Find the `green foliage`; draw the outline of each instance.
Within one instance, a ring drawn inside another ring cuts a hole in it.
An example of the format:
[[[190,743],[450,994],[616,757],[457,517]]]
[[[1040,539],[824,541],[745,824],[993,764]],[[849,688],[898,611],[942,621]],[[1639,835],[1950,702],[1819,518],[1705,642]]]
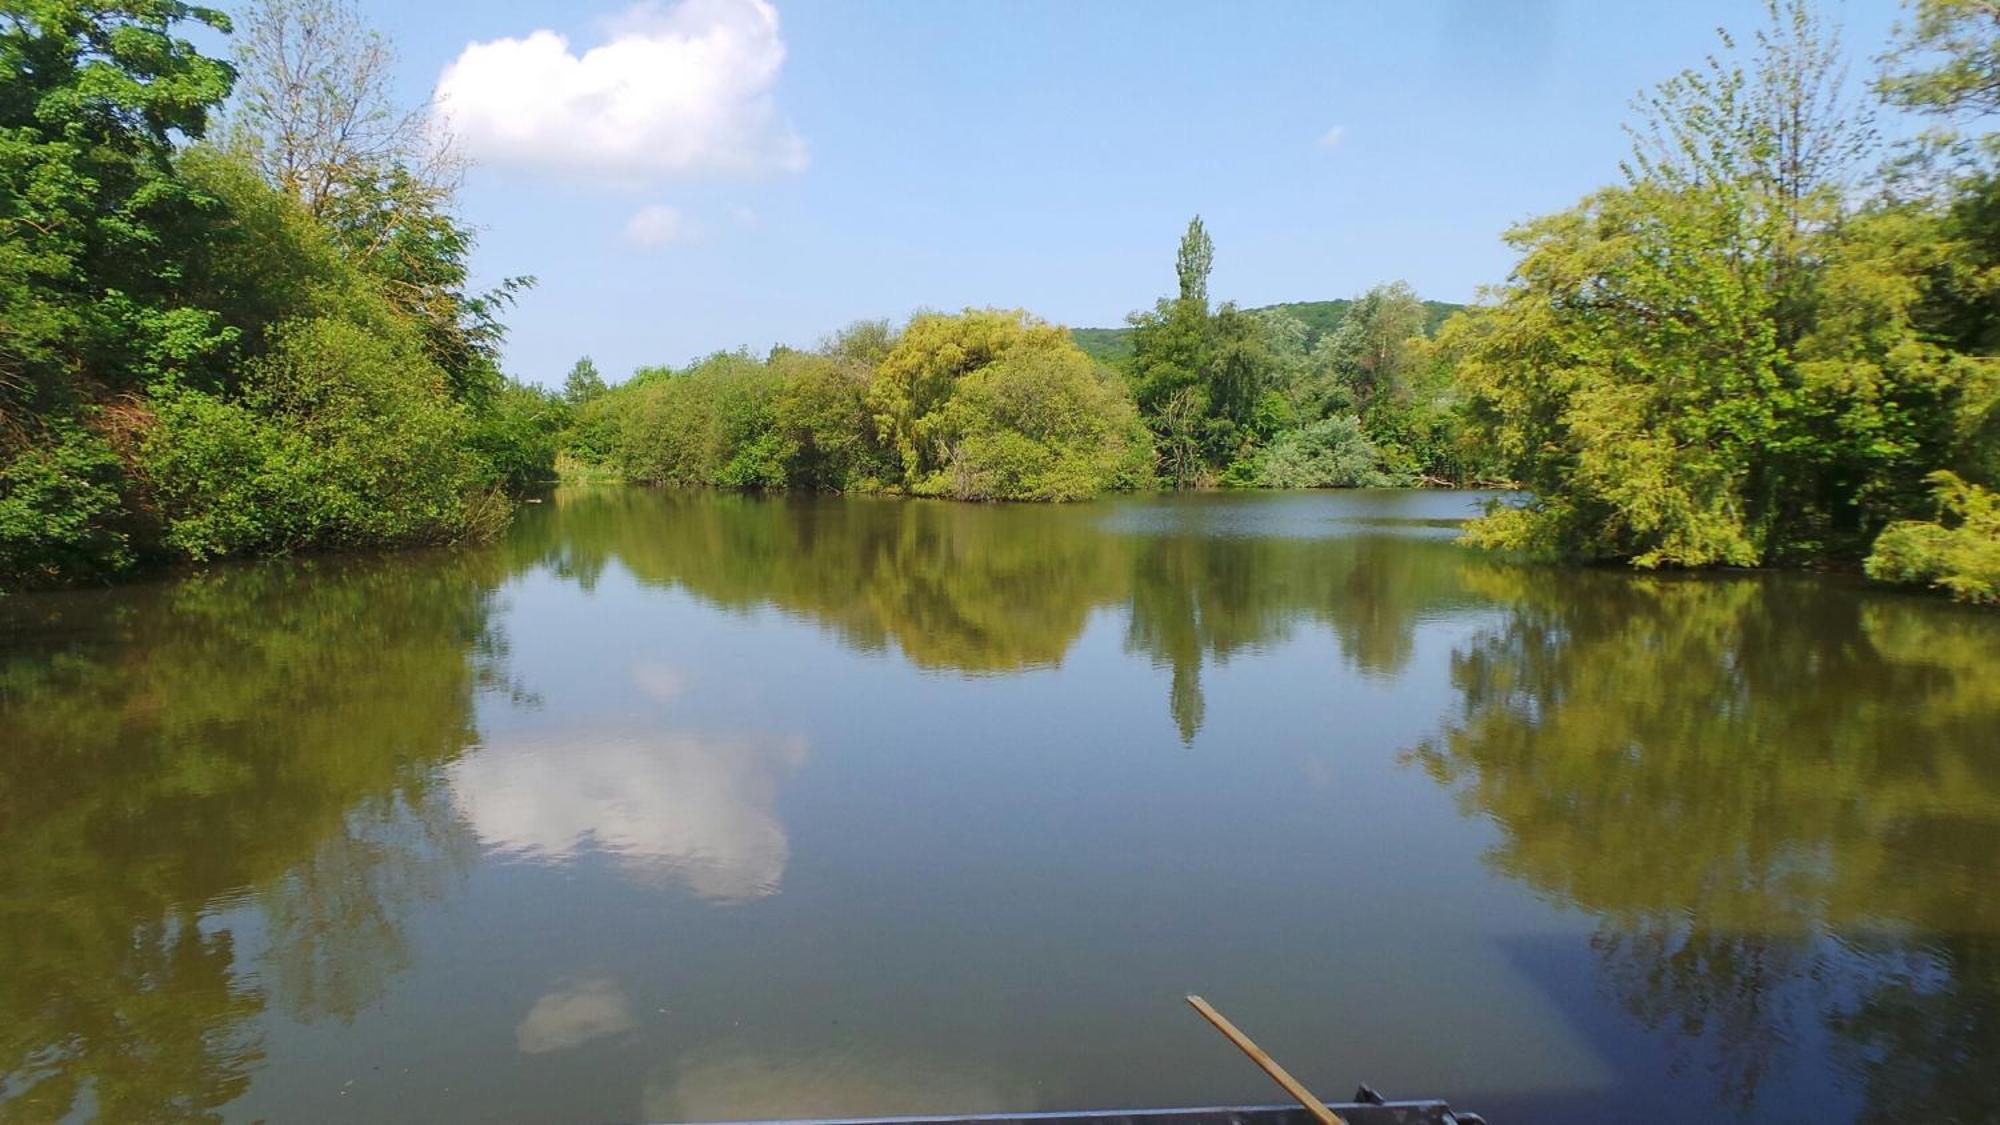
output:
[[[1017,311],[969,310],[959,315],[920,314],[899,334],[882,322],[862,322],[828,339],[816,353],[776,348],[765,362],[740,352],[717,355],[683,372],[654,368],[581,407],[566,438],[567,476],[580,477],[603,465],[622,479],[747,490],[894,491],[969,499],[1073,500],[1108,489],[1144,487],[1152,480],[1151,444],[1117,374],[1094,364],[1058,329]]]
[[[1334,415],[1282,433],[1256,457],[1254,484],[1270,488],[1387,487],[1400,482],[1386,471],[1382,454],[1368,437],[1359,419],[1351,415]]]
[[[565,378],[562,393],[563,399],[572,407],[580,407],[602,396],[609,389],[591,358],[585,356],[578,359]]]
[[[946,466],[928,478],[914,482],[913,492],[967,499],[1014,499],[1060,501],[1083,499],[1110,488],[1133,485],[1150,457],[1150,443],[1124,390],[1067,341],[1059,348],[1017,348],[995,361],[965,375],[938,421],[936,433],[949,453]]]
[[[2000,9],[1988,0],[1913,0],[1914,20],[1898,27],[1899,40],[1884,59],[1888,69],[1876,86],[1885,99],[1894,104],[1931,113],[1990,113],[2000,109],[2000,35]]]
[[[1245,308],[1245,312],[1266,316],[1286,316],[1298,321],[1306,331],[1305,345],[1310,346],[1337,330],[1347,308],[1354,302],[1344,299],[1322,301],[1290,302]],[[1094,359],[1122,369],[1128,366],[1133,354],[1133,329],[1129,326],[1114,328],[1073,328],[1071,333],[1079,347]],[[1466,306],[1456,303],[1424,300],[1425,313],[1424,335],[1434,335],[1444,322]]]
[[[0,411],[55,409],[76,398],[80,379],[129,390],[184,364],[203,362],[230,342],[209,311],[186,305],[176,293],[182,252],[199,243],[207,201],[172,174],[173,136],[201,137],[210,112],[230,91],[231,68],[201,54],[177,32],[188,21],[226,31],[229,21],[217,11],[174,2],[81,3],[76,0],[39,0],[11,10],[0,30]]]
[[[1544,554],[1677,566],[1861,560],[1880,578],[1944,583],[1962,596],[1977,596],[1990,574],[1979,487],[2000,469],[2000,382],[1996,203],[1990,171],[1965,164],[1891,181],[1897,190],[1855,204],[1849,171],[1873,141],[1866,115],[1842,106],[1838,48],[1804,3],[1775,4],[1747,67],[1727,54],[1667,82],[1648,100],[1624,187],[1600,191],[1575,210],[1530,222],[1509,235],[1524,256],[1496,303],[1448,327],[1438,349],[1454,359],[1478,440],[1502,471],[1533,490],[1532,502],[1498,510],[1470,530],[1472,543]],[[1941,111],[1978,107],[1993,70],[1991,6],[1924,2],[1881,87],[1896,103]],[[1922,522],[1937,488],[1957,527]],[[1907,69],[1937,51],[1947,56],[1930,70]],[[1912,159],[1922,169],[1935,150],[1919,150]]]
[[[412,171],[409,147],[353,148],[359,134],[338,121],[314,119],[317,137],[346,144],[337,176],[260,178],[259,146],[198,144],[236,74],[228,64],[205,56],[178,32],[189,23],[227,32],[230,22],[216,11],[175,2],[93,4],[36,0],[0,18],[0,420],[0,584],[43,583],[117,571],[140,559],[455,539],[491,530],[506,513],[484,485],[519,486],[551,476],[556,432],[565,419],[535,392],[506,384],[492,363],[501,330],[497,315],[521,280],[484,295],[464,290],[471,231],[451,213],[448,184]],[[320,50],[312,94],[338,98],[343,81],[383,88],[373,60]],[[304,0],[253,12],[253,26],[278,9],[292,17],[324,15],[326,3]]]
[[[241,396],[225,399],[197,390],[166,391],[158,401],[159,423],[147,436],[143,453],[145,472],[165,520],[167,546],[196,560],[234,553],[441,542],[490,534],[496,527],[496,508],[483,485],[492,468],[470,451],[466,410],[450,400],[441,374],[424,363],[413,341],[398,345],[343,321],[319,319],[291,323],[278,331],[272,352],[252,365]]]
[[[1302,487],[1396,479],[1455,482],[1466,479],[1476,459],[1465,456],[1459,403],[1445,368],[1452,358],[1428,346],[1427,334],[1442,306],[1421,301],[1403,282],[1377,287],[1355,301],[1288,305],[1245,311],[1228,302],[1210,311],[1205,283],[1213,248],[1196,219],[1181,247],[1182,296],[1159,301],[1153,310],[1132,314],[1128,338],[1089,337],[1101,351],[1129,343],[1128,370],[1137,402],[1154,435],[1160,475],[1178,489],[1214,482],[1229,486],[1285,487],[1277,481],[1298,481]],[[1355,415],[1368,453],[1351,462],[1330,453],[1328,442],[1355,420],[1321,426],[1327,419]]]
[[[841,358],[846,356],[879,354],[873,346],[854,350],[837,346],[831,355],[790,353],[772,361],[784,384],[775,406],[774,425],[788,457],[784,473],[788,487],[813,491],[870,490],[892,477],[895,471],[874,437],[873,421],[868,406],[869,369],[864,359]]]
[[[1212,240],[1207,233],[1201,219],[1198,215],[1191,219],[1179,245],[1176,263],[1176,272],[1179,286],[1178,299],[1206,309],[1208,299],[1208,280],[1212,269],[1214,249]]]
[[[515,493],[555,480],[555,461],[573,414],[565,397],[516,380],[507,380],[474,417],[465,441],[469,449],[486,462],[488,482]]]
[[[943,412],[964,376],[997,361],[1016,349],[1054,353],[1075,350],[1065,331],[1020,311],[968,310],[959,315],[923,314],[914,317],[875,369],[867,395],[880,437],[900,458],[905,480],[914,484],[925,481],[946,466],[951,455],[942,427]]]
[[[1879,580],[1902,583],[1921,583],[1944,588],[1963,601],[2000,603],[2000,493],[1968,483],[1951,472],[1933,473],[1937,502],[1945,517],[1943,521],[1901,521],[1888,526],[1877,540],[1866,564],[1867,574]]]
[[[54,432],[0,462],[0,583],[37,583],[63,577],[113,574],[132,563],[131,539],[123,527],[122,466],[108,442],[75,420],[57,422]]]

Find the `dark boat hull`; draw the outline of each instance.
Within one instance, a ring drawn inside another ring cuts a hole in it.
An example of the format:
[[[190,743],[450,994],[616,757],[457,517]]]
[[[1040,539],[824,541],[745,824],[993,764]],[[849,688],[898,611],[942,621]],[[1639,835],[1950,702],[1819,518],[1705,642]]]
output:
[[[760,1125],[1228,1125],[1317,1125],[1316,1118],[1298,1105],[1259,1106],[1022,1113],[952,1116],[925,1116],[795,1120],[756,1123]],[[1476,1115],[1455,1113],[1442,1101],[1393,1101],[1379,1104],[1329,1103],[1329,1107],[1350,1125],[1484,1125]]]

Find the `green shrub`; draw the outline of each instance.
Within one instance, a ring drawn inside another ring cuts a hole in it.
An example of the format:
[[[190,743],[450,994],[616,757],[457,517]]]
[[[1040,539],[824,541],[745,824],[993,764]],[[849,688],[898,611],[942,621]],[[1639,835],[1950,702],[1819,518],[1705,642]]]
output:
[[[2000,493],[1968,483],[1950,472],[1937,472],[1930,477],[1945,521],[1901,521],[1891,524],[1879,536],[1865,565],[1868,575],[1882,581],[1929,585],[1949,590],[1957,599],[1982,603],[2000,602]]]
[[[1280,434],[1257,456],[1254,483],[1266,488],[1388,487],[1400,483],[1386,471],[1381,453],[1366,435],[1359,420],[1351,415],[1335,415]]]
[[[241,397],[229,400],[200,391],[166,390],[158,401],[158,423],[143,446],[146,470],[166,522],[166,545],[189,558],[319,548],[444,542],[490,534],[505,520],[505,509],[489,495],[490,466],[469,449],[470,424],[463,409],[450,400],[437,369],[403,343],[341,320],[314,319],[289,323],[276,332],[271,353],[251,365]]]
[[[1134,442],[1151,458],[1131,400],[1078,349],[1066,342],[1055,348],[1020,348],[959,378],[932,431],[948,453],[945,466],[916,483],[914,492],[966,499],[1078,500],[1110,488],[1134,474]]]
[[[0,587],[44,583],[62,578],[112,574],[127,568],[134,559],[128,534],[122,529],[125,514],[122,467],[110,444],[74,419],[54,423],[39,438],[0,461]]]
[[[560,396],[508,379],[475,414],[469,435],[469,447],[486,462],[488,482],[515,493],[556,479],[556,461],[560,440],[570,421],[570,408]]]

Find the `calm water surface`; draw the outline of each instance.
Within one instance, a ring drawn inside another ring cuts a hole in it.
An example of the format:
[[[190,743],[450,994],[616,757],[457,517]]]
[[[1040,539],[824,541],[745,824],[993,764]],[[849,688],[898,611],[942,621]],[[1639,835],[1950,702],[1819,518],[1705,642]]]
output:
[[[573,1121],[1016,1110],[1277,1100],[1267,1083],[1179,1001],[1201,990],[1325,1095],[1365,1080],[1392,1094],[1443,1096],[1500,1122],[1911,1120],[2000,1121],[2000,616],[1801,576],[1679,578],[1517,566],[1453,546],[1453,527],[1480,499],[1458,493],[1155,497],[1061,508],[732,497],[610,489],[557,493],[491,549],[224,568],[172,581],[0,602],[0,1118]]]

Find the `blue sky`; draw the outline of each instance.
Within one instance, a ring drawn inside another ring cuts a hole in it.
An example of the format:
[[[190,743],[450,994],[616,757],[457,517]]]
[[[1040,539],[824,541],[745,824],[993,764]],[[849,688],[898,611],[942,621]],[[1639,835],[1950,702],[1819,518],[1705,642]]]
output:
[[[1717,25],[1749,31],[1761,21],[1761,4],[1743,1],[1436,0],[1432,3],[1215,3],[938,0],[699,0],[651,5],[517,0],[360,0],[365,16],[397,40],[406,97],[427,100],[445,76],[466,145],[479,160],[462,199],[482,238],[475,265],[485,279],[524,272],[540,279],[512,316],[507,370],[549,384],[586,352],[615,380],[640,364],[675,363],[736,345],[805,344],[857,317],[902,317],[918,307],[1018,306],[1071,325],[1114,325],[1171,287],[1174,243],[1189,215],[1202,213],[1217,244],[1212,292],[1248,305],[1352,295],[1379,281],[1406,279],[1427,297],[1461,301],[1505,275],[1512,258],[1499,236],[1512,222],[1565,205],[1616,176],[1631,96],[1712,50]],[[1899,12],[1890,0],[1830,0],[1862,78]],[[615,42],[658,48],[626,54],[609,96],[592,48]],[[696,39],[714,50],[674,54]]]

